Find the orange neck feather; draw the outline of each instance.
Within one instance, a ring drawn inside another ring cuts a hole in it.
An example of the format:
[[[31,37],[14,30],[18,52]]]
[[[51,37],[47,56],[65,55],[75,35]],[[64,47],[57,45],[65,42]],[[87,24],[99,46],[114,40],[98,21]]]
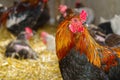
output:
[[[68,27],[69,23],[69,20],[73,17],[70,17],[68,18],[62,22],[61,23],[58,27],[56,34],[56,50],[59,61],[60,60],[65,57],[70,49],[74,46],[73,41],[73,35],[71,31],[70,31]]]
[[[116,56],[113,51],[114,50],[109,49],[111,48],[105,47],[104,47],[95,42],[95,41],[91,36],[86,28],[85,27],[84,32],[78,33],[76,36],[75,42],[77,42],[76,45],[76,49],[80,51],[80,53],[82,53],[86,54],[87,57],[89,61],[98,67],[103,69],[107,71],[111,66],[116,65],[117,61],[116,60]]]

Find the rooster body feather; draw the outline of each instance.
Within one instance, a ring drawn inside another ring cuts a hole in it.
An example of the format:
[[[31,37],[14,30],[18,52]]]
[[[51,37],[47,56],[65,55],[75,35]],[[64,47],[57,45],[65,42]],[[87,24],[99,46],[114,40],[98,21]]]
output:
[[[68,52],[68,53],[63,59],[59,61],[60,69],[64,80],[109,80],[108,77],[104,72],[105,71],[103,71],[97,67],[93,65],[88,61],[86,56],[83,54],[80,55],[80,52],[73,48]]]

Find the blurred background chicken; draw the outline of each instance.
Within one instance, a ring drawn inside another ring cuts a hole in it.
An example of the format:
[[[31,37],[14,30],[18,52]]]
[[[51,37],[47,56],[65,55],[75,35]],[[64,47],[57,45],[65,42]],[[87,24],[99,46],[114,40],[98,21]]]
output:
[[[56,52],[55,41],[55,37],[51,34],[48,33],[44,31],[42,31],[40,35],[40,37],[45,45],[47,46],[47,50],[52,52]]]
[[[41,27],[45,24],[46,24],[49,19],[49,10],[47,6],[47,1],[45,0],[23,0],[15,2],[14,1],[14,5],[6,11],[3,14],[0,20],[1,25],[7,27],[7,29],[15,35],[17,35],[22,31],[23,31],[26,26],[28,26],[33,29],[36,30],[40,27]]]
[[[114,15],[114,17],[110,18],[112,19],[107,20],[102,17],[100,17],[100,22],[98,26],[99,27],[104,30],[105,33],[108,34],[114,33],[115,34],[120,35],[120,15]]]
[[[16,40],[12,41],[8,44],[6,48],[5,55],[6,57],[10,57],[18,59],[28,59],[26,58],[33,59],[37,59],[38,58],[37,53],[28,45],[30,45],[28,40],[33,36],[33,34],[32,30],[28,27],[26,27],[24,32],[21,32],[18,36]]]
[[[87,25],[88,30],[90,34],[96,41],[98,43],[101,45],[106,45],[105,40],[106,40],[106,36],[107,36],[103,30],[97,26],[92,24],[88,24],[90,25]]]
[[[59,5],[59,8],[58,9],[60,13],[61,14],[57,16],[57,19],[58,23],[62,22],[67,16],[72,14],[73,12],[71,8],[67,8],[69,7],[66,5],[61,5],[63,4]]]
[[[114,34],[109,34],[108,36],[107,34],[105,41],[106,45],[111,46],[109,47],[120,46],[120,35]]]
[[[120,42],[120,35],[112,33],[106,34],[106,32],[102,29],[99,27],[92,24],[91,25],[87,25],[87,28],[90,34],[95,40],[95,41],[101,45],[106,46],[112,47],[117,46],[119,46]]]

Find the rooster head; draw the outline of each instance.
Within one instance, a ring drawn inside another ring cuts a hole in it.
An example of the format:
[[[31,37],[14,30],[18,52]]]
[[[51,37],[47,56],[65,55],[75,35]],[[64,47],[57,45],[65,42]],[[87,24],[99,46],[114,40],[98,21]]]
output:
[[[70,28],[71,32],[75,33],[79,32],[83,32],[84,30],[84,25],[82,25],[86,22],[87,16],[87,15],[86,11],[82,10],[79,16],[79,18],[77,17],[72,18],[69,25],[69,30]]]

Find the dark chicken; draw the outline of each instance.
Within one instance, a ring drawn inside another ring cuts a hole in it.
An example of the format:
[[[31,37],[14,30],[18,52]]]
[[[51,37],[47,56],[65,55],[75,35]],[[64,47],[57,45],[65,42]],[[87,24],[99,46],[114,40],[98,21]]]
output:
[[[120,35],[114,34],[109,34],[108,36],[107,34],[105,41],[106,45],[111,46],[109,47],[120,46]]]
[[[86,51],[82,50],[85,49],[87,42],[80,42],[81,40],[79,39],[84,39],[82,36],[81,38],[82,34],[83,33],[77,32],[80,31],[84,30],[83,26],[81,29],[82,22],[81,24],[79,21],[79,24],[77,23],[77,24],[75,23],[76,26],[78,25],[80,25],[77,27],[72,28],[72,22],[76,22],[78,21],[76,20],[80,20],[79,16],[80,15],[77,15],[71,14],[67,16],[64,21],[59,24],[56,35],[56,51],[59,61],[59,65],[62,76],[64,80],[109,80],[108,77],[100,67],[102,66],[100,66],[100,62],[99,58],[100,59],[96,53],[96,56],[95,58],[94,56],[95,54],[93,53],[87,53],[90,52],[94,52],[89,50],[91,49],[87,49]],[[86,15],[83,10],[83,12],[81,12],[81,15]],[[83,18],[85,16],[81,16],[81,19]],[[79,48],[83,47],[81,48],[84,48],[80,50]],[[83,22],[84,24],[84,20],[81,20]],[[95,45],[98,43],[94,43]],[[83,35],[85,38],[86,36]],[[90,40],[89,38],[86,39]],[[78,19],[73,19],[76,18]],[[88,40],[83,40],[86,41]],[[89,43],[88,44],[89,46]],[[93,49],[94,51],[94,48]],[[85,54],[82,54],[83,53]]]
[[[104,46],[106,45],[110,47],[119,46],[120,46],[120,35],[118,35],[113,33],[106,35],[108,34],[104,34],[106,33],[100,28],[94,25],[88,25],[88,27],[87,28],[90,34],[95,40],[95,41],[101,45],[105,45]]]
[[[90,24],[90,26],[89,24],[87,28],[90,34],[95,40],[95,41],[101,45],[106,45],[105,40],[107,35],[105,33],[102,29],[94,25]]]
[[[32,29],[36,30],[40,27],[44,25],[49,19],[49,13],[47,8],[47,4],[46,0],[23,0],[19,2],[16,2],[14,6],[10,8],[4,13],[3,14],[0,21],[2,26],[8,27],[6,28],[14,34],[17,35],[22,31],[24,31],[24,29],[26,26],[30,26]],[[40,17],[45,17],[43,18]]]
[[[33,59],[37,59],[38,57],[36,52],[29,46],[28,39],[30,39],[31,35],[32,37],[33,35],[32,31],[28,28],[27,27],[25,32],[21,32],[18,36],[17,39],[9,43],[6,48],[5,55],[6,57],[10,57],[18,59],[28,59],[26,58]]]
[[[120,16],[119,15],[115,15],[114,17],[109,20],[107,20],[101,17],[100,20],[101,23],[97,26],[104,30],[106,34],[111,34],[112,33],[120,35],[120,25],[119,27],[120,23]]]
[[[49,20],[50,18],[49,9],[47,4],[47,0],[44,0],[45,3],[44,3],[42,11],[39,17],[38,18],[37,22],[34,26],[33,29],[35,30],[39,29],[39,28],[44,26]]]
[[[110,26],[111,26],[110,22],[104,22],[106,23],[102,23],[97,26],[102,29],[103,31],[104,29],[105,34],[109,34],[113,33],[113,31]]]

